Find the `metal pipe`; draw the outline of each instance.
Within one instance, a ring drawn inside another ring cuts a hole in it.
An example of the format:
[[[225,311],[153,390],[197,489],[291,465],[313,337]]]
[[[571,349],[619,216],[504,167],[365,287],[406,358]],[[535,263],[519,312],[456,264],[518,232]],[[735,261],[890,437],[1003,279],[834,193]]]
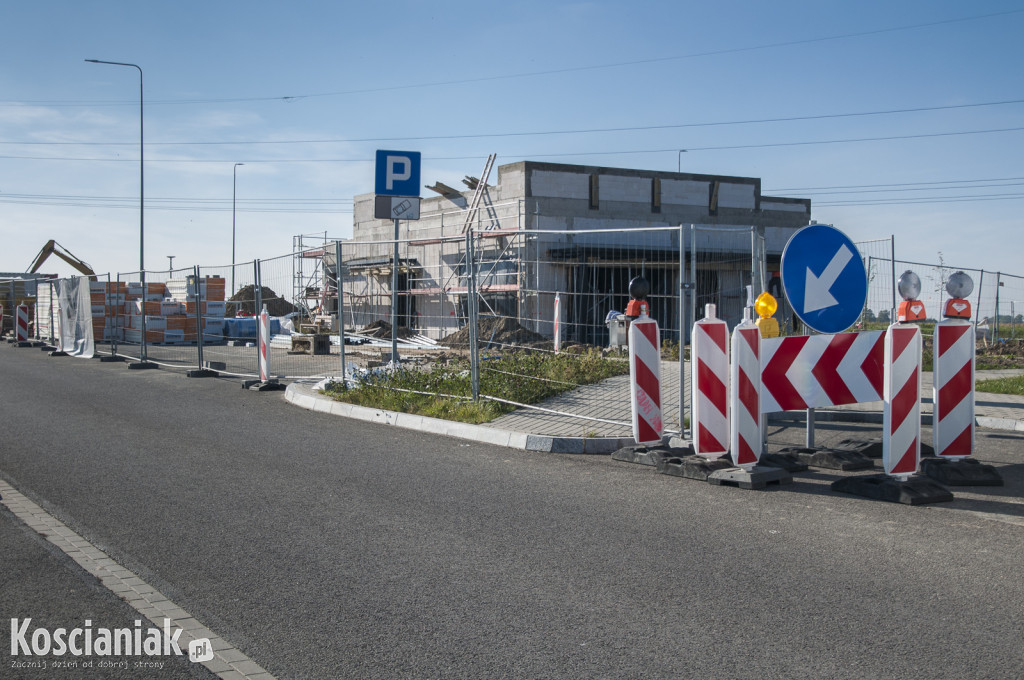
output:
[[[344,301],[342,246],[341,239],[335,242],[336,274],[336,284],[338,299],[338,309],[339,343],[342,385],[347,386],[346,379],[346,353],[345,346],[344,313],[345,308]]]
[[[397,367],[399,360],[398,349],[397,345],[398,321],[397,303],[398,297],[399,238],[399,219],[394,219],[394,232],[392,278],[391,309],[392,329],[392,362]]]

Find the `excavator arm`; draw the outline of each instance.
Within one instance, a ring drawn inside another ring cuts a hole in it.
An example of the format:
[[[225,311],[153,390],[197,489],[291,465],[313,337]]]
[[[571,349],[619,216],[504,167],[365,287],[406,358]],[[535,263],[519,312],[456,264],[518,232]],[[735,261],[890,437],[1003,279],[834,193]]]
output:
[[[52,239],[47,242],[36,256],[27,273],[36,273],[51,254],[57,256],[66,262],[77,271],[88,277],[92,282],[97,280],[94,270],[86,263],[73,255],[54,240]]]

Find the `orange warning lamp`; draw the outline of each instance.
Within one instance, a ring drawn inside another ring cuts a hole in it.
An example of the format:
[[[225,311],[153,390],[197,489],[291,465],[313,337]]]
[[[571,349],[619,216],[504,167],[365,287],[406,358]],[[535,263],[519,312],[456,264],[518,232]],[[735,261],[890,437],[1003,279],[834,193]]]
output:
[[[957,271],[948,278],[945,288],[952,299],[947,300],[944,307],[943,316],[947,318],[954,318],[971,319],[971,305],[967,298],[973,290],[973,279],[963,271]]]
[[[921,291],[921,284],[920,279],[914,272],[907,270],[901,276],[897,285],[898,290],[904,301],[900,303],[897,312],[897,321],[901,323],[921,321],[925,319],[925,304],[918,299]]]
[[[650,285],[641,275],[632,279],[629,284],[629,293],[631,298],[627,305],[625,313],[627,317],[635,318],[648,315],[649,311],[649,305],[646,298],[650,291]]]
[[[754,308],[759,317],[755,324],[758,328],[762,337],[771,338],[779,336],[779,330],[778,321],[772,318],[778,307],[776,299],[768,292],[764,292],[757,297],[754,304]]]

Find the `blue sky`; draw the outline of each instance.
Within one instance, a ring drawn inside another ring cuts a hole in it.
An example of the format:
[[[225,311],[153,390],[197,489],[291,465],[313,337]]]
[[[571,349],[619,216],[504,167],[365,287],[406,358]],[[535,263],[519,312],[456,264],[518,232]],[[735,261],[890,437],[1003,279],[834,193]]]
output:
[[[138,74],[134,69],[86,63],[87,58],[136,63],[144,69],[146,158],[146,260],[148,269],[195,264],[222,265],[230,262],[232,169],[238,167],[238,261],[286,254],[295,234],[351,235],[351,197],[373,190],[373,152],[380,148],[421,151],[424,185],[478,175],[489,152],[497,152],[499,165],[529,159],[608,166],[761,177],[764,193],[812,198],[814,219],[834,224],[856,240],[895,237],[898,258],[968,267],[1024,274],[1019,235],[1024,227],[1024,4],[1017,2],[562,2],[193,2],[135,2],[7,2],[0,38],[0,271],[23,271],[46,239],[53,238],[101,272],[131,271],[138,266]],[[52,259],[44,269],[66,275],[71,270]]]

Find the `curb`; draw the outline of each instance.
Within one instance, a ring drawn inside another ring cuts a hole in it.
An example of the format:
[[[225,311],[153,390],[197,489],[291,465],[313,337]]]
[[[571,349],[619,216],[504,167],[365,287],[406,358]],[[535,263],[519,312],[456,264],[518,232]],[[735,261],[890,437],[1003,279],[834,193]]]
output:
[[[609,454],[621,448],[636,444],[632,438],[602,438],[560,437],[530,434],[477,425],[463,423],[417,415],[370,408],[339,402],[314,392],[311,387],[297,383],[290,383],[285,391],[285,400],[298,407],[313,411],[379,424],[393,426],[501,446],[535,452],[581,454]]]

